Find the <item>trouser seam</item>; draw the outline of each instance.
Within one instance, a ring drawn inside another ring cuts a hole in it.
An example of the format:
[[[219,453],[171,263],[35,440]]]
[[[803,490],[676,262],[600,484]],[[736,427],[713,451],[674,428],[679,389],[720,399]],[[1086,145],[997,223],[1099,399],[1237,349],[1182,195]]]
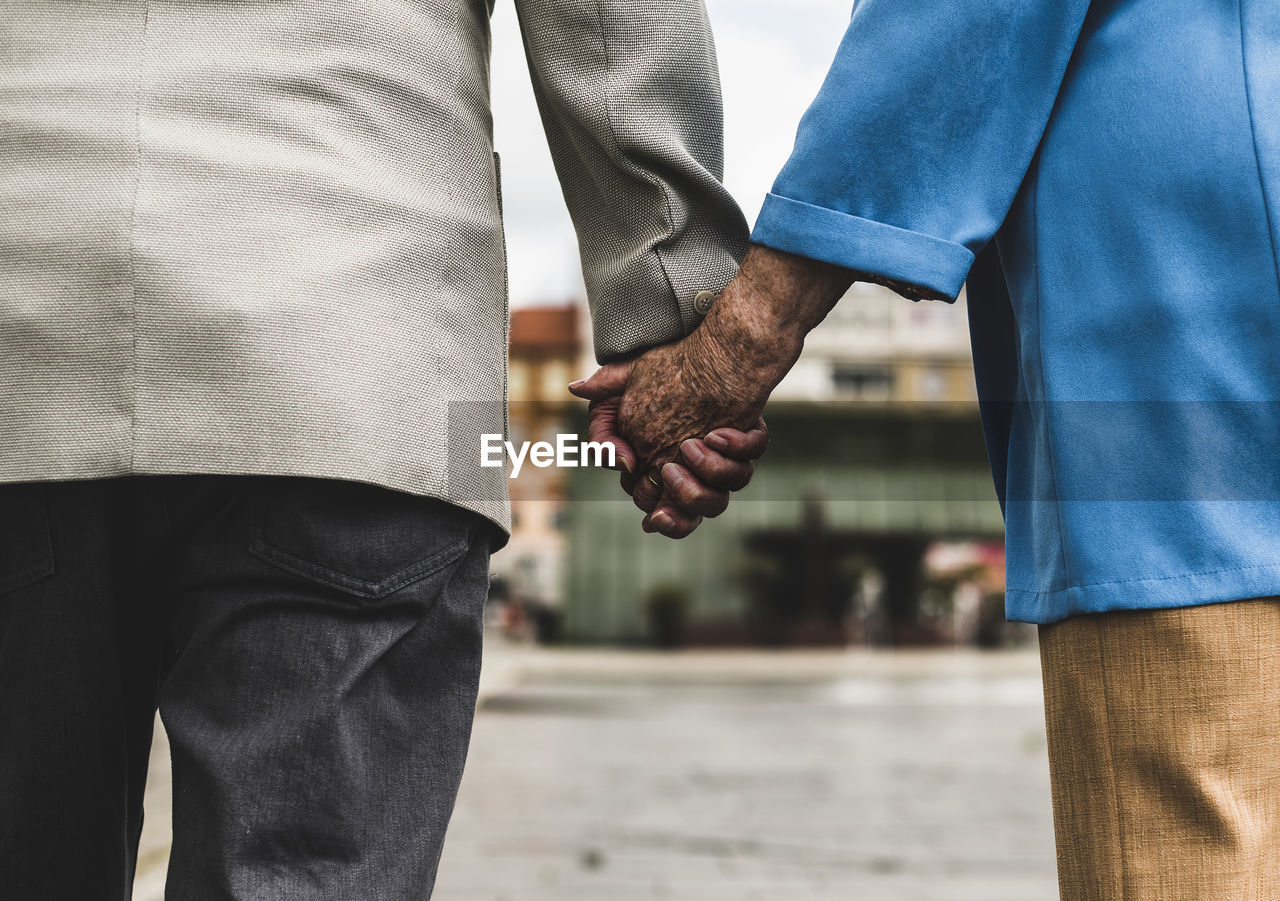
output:
[[[1110,783],[1115,821],[1114,828],[1117,853],[1119,864],[1119,901],[1128,901],[1128,873],[1122,821],[1122,811],[1116,767],[1116,756],[1114,744],[1114,732],[1112,728],[1111,695],[1102,639],[1102,617],[1092,617],[1098,657],[1099,676],[1102,688],[1103,731],[1105,738],[1105,745],[1108,759],[1105,769]]]

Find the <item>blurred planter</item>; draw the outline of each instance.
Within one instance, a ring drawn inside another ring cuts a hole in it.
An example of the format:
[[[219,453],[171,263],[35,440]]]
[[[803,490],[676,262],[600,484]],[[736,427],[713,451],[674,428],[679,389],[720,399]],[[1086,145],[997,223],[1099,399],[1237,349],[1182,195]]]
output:
[[[687,590],[678,585],[666,585],[653,589],[646,601],[646,609],[650,639],[654,646],[663,649],[676,649],[684,646],[687,638],[687,616],[691,601]]]
[[[1005,596],[1003,592],[990,592],[984,596],[980,608],[974,643],[980,648],[989,649],[999,648],[1008,644],[1010,631],[1005,614]]]
[[[563,635],[563,616],[560,610],[544,604],[531,604],[530,615],[534,625],[535,639],[539,644],[547,645],[560,643]]]

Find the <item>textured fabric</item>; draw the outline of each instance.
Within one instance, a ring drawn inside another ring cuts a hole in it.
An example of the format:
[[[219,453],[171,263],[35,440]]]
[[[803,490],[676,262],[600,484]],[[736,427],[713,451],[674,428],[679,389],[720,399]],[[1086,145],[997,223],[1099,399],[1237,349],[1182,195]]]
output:
[[[503,470],[482,468],[474,436],[504,429],[506,307],[503,240],[489,106],[489,9],[484,0],[323,0],[299,2],[9,0],[0,14],[0,481],[90,478],[138,473],[268,473],[352,479],[451,500],[509,525]],[[721,185],[722,132],[714,49],[702,0],[643,6],[611,0],[518,0],[531,67],[581,247],[601,360],[677,338],[695,326],[694,294],[726,285],[746,244],[746,222]]]
[[[1280,641],[1280,600],[1272,598],[1172,610],[1116,612],[1081,616],[1040,628],[1041,650],[1061,896],[1064,901],[1266,901],[1280,897]]]
[[[1280,218],[1280,5],[1268,0],[1191,4],[1154,0],[859,0],[829,77],[801,123],[793,155],[779,175],[752,234],[757,242],[915,286],[908,296],[953,299],[966,276],[979,391],[996,485],[1007,515],[1008,616],[1045,624],[1082,611],[1168,607],[1280,594],[1280,305],[1275,234]]]
[[[341,480],[225,475],[178,475],[0,484],[0,897],[57,901],[126,901],[133,878],[150,741],[158,704],[170,740],[173,763],[174,837],[165,897],[187,900],[403,901],[428,898],[466,755],[478,684],[491,524],[476,514],[434,499]]]

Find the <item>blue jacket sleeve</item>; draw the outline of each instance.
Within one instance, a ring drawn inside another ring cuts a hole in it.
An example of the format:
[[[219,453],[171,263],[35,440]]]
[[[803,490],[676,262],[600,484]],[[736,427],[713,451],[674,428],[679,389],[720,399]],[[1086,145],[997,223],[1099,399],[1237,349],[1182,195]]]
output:
[[[767,197],[751,238],[753,242],[852,269],[914,296],[955,299],[978,251],[992,238],[1006,216],[1042,136],[1083,23],[1090,0],[859,0],[830,72],[800,124],[795,148]]]

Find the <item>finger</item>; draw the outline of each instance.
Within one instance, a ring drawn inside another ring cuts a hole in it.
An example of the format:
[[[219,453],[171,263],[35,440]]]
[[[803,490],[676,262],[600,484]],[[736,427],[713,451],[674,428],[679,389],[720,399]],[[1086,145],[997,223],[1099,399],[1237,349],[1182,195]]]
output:
[[[614,450],[611,463],[606,463],[605,468],[623,471],[623,475],[629,475],[634,472],[636,465],[636,455],[628,443],[623,439],[615,435],[596,440],[604,444],[611,446]]]
[[[568,384],[568,389],[574,396],[590,400],[602,400],[622,394],[634,365],[634,360],[607,364],[598,369],[591,377]]]
[[[624,492],[629,495],[633,495],[635,487],[640,477],[637,474],[623,470],[620,475],[620,484]]]
[[[710,448],[728,457],[739,460],[753,460],[763,455],[768,445],[768,432],[762,417],[751,430],[745,431],[729,428],[719,428],[710,432],[704,440]]]
[[[730,496],[729,491],[712,488],[694,478],[685,467],[675,463],[669,463],[662,468],[662,477],[665,489],[661,499],[661,508],[673,505],[687,513],[709,517],[715,517],[723,513],[729,504]]]
[[[638,508],[647,513],[655,508],[663,492],[663,487],[659,470],[650,468],[636,478],[632,494],[633,501]]]
[[[588,409],[587,441],[610,445],[614,449],[612,469],[619,469],[629,473],[634,472],[636,467],[636,455],[628,442],[619,435],[617,429],[617,415],[618,403],[615,399],[607,401],[593,401]]]
[[[750,481],[755,468],[750,461],[740,461],[725,456],[707,447],[705,443],[698,439],[689,439],[680,446],[680,456],[685,466],[693,477],[710,487],[730,491],[742,490]]]
[[[642,529],[647,532],[657,532],[673,539],[680,539],[686,537],[694,531],[702,522],[702,517],[690,514],[675,508],[663,506],[645,518],[642,524]]]

